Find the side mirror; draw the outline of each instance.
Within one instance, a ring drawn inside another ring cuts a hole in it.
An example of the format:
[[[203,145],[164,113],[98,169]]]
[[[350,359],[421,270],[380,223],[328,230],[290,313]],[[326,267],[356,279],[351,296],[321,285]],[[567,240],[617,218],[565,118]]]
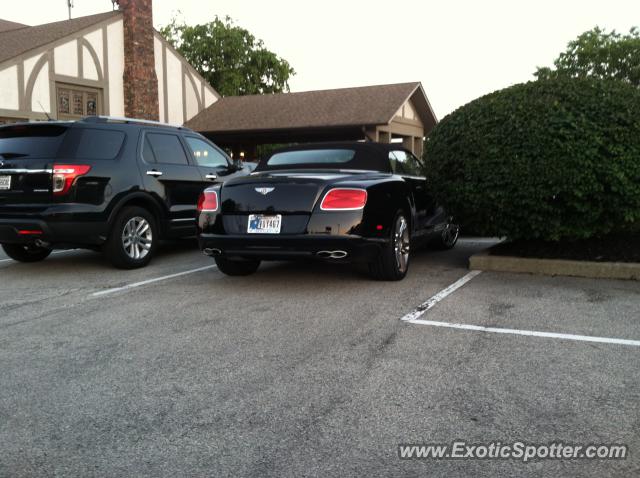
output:
[[[244,161],[241,159],[234,159],[233,162],[233,166],[236,171],[242,170],[244,167]]]

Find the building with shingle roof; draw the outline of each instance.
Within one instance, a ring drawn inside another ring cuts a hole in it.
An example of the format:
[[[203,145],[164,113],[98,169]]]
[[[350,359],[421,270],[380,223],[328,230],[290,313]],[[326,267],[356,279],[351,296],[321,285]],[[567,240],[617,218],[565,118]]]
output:
[[[249,158],[254,156],[258,145],[315,141],[364,140],[383,142],[401,141],[406,148],[420,155],[424,138],[438,122],[420,82],[276,94],[229,97],[222,98],[170,44],[152,26],[152,0],[117,0],[118,10],[33,27],[0,19],[0,123],[51,118],[68,120],[90,115],[124,116],[185,125],[204,134],[220,145],[238,154],[245,152]]]
[[[419,82],[277,94],[224,97],[207,108],[186,123],[188,127],[201,132],[218,144],[236,151],[252,151],[257,145],[298,142],[348,140],[368,140],[381,142],[402,141],[404,146],[418,155],[422,153],[423,138],[435,126],[437,119],[422,86]]]
[[[152,26],[152,0],[118,0],[119,10],[34,26],[30,26],[0,19],[0,123],[51,118],[62,119],[75,119],[88,115],[126,116],[182,124],[216,101],[220,96],[171,45]]]

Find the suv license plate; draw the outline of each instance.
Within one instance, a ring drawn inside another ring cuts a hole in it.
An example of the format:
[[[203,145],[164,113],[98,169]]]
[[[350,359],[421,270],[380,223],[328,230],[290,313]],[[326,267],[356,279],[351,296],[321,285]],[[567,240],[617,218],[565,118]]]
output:
[[[10,190],[11,188],[11,176],[0,176],[0,190]]]
[[[250,234],[279,234],[281,229],[282,215],[257,215],[253,214],[248,216],[248,225],[247,232]]]

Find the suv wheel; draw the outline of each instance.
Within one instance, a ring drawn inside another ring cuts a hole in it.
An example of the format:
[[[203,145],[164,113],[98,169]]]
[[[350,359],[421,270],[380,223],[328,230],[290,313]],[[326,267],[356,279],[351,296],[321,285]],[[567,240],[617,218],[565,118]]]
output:
[[[51,254],[52,250],[50,249],[34,245],[10,244],[2,244],[2,247],[5,252],[10,258],[20,262],[38,262],[43,260]]]
[[[370,275],[376,280],[395,281],[403,279],[408,271],[410,255],[410,237],[409,224],[403,211],[398,211],[395,216],[390,243],[384,248],[378,258],[369,264]]]
[[[115,267],[123,269],[132,269],[146,266],[151,260],[156,250],[158,239],[158,230],[154,216],[148,210],[138,207],[127,207],[118,214],[104,248],[104,253],[107,258]]]
[[[255,273],[260,265],[260,260],[233,260],[220,256],[216,256],[215,261],[218,269],[225,274],[231,276],[246,276]]]

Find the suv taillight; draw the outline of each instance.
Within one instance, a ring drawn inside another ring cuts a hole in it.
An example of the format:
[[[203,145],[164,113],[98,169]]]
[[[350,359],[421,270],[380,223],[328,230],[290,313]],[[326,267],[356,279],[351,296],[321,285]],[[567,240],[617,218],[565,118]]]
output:
[[[356,210],[364,208],[367,200],[367,191],[363,189],[351,188],[334,188],[327,192],[321,203],[321,210]]]
[[[197,208],[197,212],[214,212],[218,210],[218,196],[216,191],[205,191],[200,194],[198,201]]]
[[[67,194],[72,186],[77,177],[87,174],[92,167],[88,165],[67,165],[55,164],[53,167],[52,186],[54,195],[58,196]]]

